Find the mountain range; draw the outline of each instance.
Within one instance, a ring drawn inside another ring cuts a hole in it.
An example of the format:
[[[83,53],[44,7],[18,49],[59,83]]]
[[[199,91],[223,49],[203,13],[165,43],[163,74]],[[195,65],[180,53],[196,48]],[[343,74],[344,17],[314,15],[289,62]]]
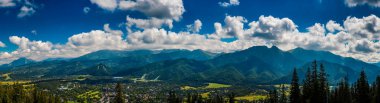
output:
[[[69,59],[51,59],[38,62],[24,58],[17,59],[11,63],[0,66],[0,72],[5,73],[10,73],[11,79],[23,79],[44,78],[77,75],[108,76],[139,77],[145,75],[147,79],[153,79],[157,78],[164,81],[196,82],[213,82],[234,84],[243,83],[251,84],[252,83],[289,83],[293,69],[297,68],[299,76],[301,80],[305,77],[306,70],[314,60],[325,66],[329,81],[334,84],[344,77],[348,77],[351,82],[355,81],[361,70],[364,70],[367,74],[369,81],[372,82],[377,75],[380,74],[380,67],[375,64],[368,63],[349,57],[342,57],[329,52],[323,51],[306,50],[301,48],[297,48],[289,51],[283,51],[275,46],[270,47],[262,46],[255,46],[247,49],[230,53],[215,53],[199,50],[158,50],[154,51],[150,50],[119,51],[115,50],[102,50],[87,54],[77,58]]]

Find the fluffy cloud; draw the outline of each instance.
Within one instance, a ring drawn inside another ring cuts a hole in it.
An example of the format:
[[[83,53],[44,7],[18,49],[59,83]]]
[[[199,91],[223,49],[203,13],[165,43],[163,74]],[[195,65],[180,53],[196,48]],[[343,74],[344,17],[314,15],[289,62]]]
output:
[[[204,35],[197,34],[193,34],[189,32],[175,32],[167,31],[163,29],[151,28],[153,29],[147,29],[143,31],[138,31],[128,35],[127,40],[129,44],[128,49],[180,49],[184,49],[191,50],[200,49],[213,52],[231,52],[233,51],[245,49],[257,44],[258,41],[244,41],[242,40],[234,41],[230,43],[223,42],[219,40],[213,39],[209,39]],[[263,45],[265,44],[260,44]]]
[[[240,4],[239,0],[229,0],[229,2],[219,2],[218,4],[223,7],[236,6]]]
[[[182,18],[182,15],[185,11],[182,0],[134,0],[136,1],[128,0],[90,0],[92,4],[93,3],[97,5],[101,8],[111,11],[113,11],[116,9],[123,10],[138,11],[144,14],[148,17],[151,17],[161,19],[172,19],[178,21]]]
[[[342,26],[334,21],[331,20],[327,22],[329,23],[326,24],[326,28],[329,32],[342,31],[343,29],[343,27],[340,27]]]
[[[344,27],[346,31],[356,37],[361,38],[366,38],[370,40],[380,40],[380,20],[377,16],[373,15],[369,15],[371,16],[360,18],[352,17],[348,17],[344,22]]]
[[[201,30],[202,26],[202,22],[198,19],[194,21],[194,24],[188,25],[186,26],[188,30],[189,31],[195,33],[197,33]]]
[[[300,33],[293,21],[288,18],[277,18],[270,16],[260,16],[258,21],[252,21],[247,25],[251,26],[247,29],[243,28],[246,22],[244,19],[236,19],[242,17],[234,16],[236,17],[226,16],[224,27],[221,23],[214,23],[215,33],[208,35],[209,38],[230,38],[234,37],[238,39],[237,41],[257,41],[253,45],[274,45],[284,50],[290,50],[299,47],[307,49],[316,50],[329,51],[339,55],[351,57],[369,62],[376,62],[380,61],[380,42],[376,42],[380,40],[380,28],[379,17],[372,15],[363,18],[349,17],[344,21],[343,26],[342,26],[334,21],[330,21],[326,24],[316,23],[312,26],[307,28],[308,31]]]
[[[134,26],[138,27],[136,28],[145,29],[156,28],[160,28],[165,25],[166,26],[170,28],[174,27],[173,26],[173,20],[169,19],[163,19],[153,18],[155,17],[148,19],[138,19],[132,18],[128,16],[127,15],[126,21],[127,19],[127,23],[126,23],[128,31],[132,31],[129,29]]]
[[[117,8],[118,4],[117,5],[117,0],[90,0],[90,2],[97,5],[101,8],[108,10],[113,11]]]
[[[14,0],[0,0],[0,8],[3,7],[12,7],[16,6],[16,4]]]
[[[29,40],[28,38],[24,37],[13,36],[9,37],[10,42],[18,46],[17,50],[10,52],[6,52],[0,53],[0,63],[8,63],[16,59],[21,57],[25,57],[36,60],[42,60],[48,58],[64,57],[66,58],[77,57],[87,53],[93,52],[99,50],[107,49],[116,50],[124,50],[127,46],[127,42],[122,38],[123,34],[120,30],[112,30],[107,23],[104,27],[104,30],[94,30],[89,32],[83,33],[78,34],[71,36],[66,44],[54,44],[48,41],[39,41]]]
[[[288,18],[282,18],[282,19],[271,17],[273,16],[264,17],[266,16],[260,16],[258,21],[254,21],[250,23],[249,22],[250,29],[247,34],[255,37],[259,37],[264,39],[273,40],[277,39],[282,37],[282,34],[297,31],[297,25],[295,25],[293,21]]]
[[[185,11],[182,0],[138,0],[134,1],[120,1],[119,6],[120,9],[123,10],[129,10],[138,11],[143,13],[149,17],[152,17],[162,19],[173,19],[177,21],[179,21],[182,17],[182,15]]]
[[[20,8],[20,11],[18,15],[16,16],[19,18],[25,17],[26,16],[30,16],[34,14],[36,12],[34,8],[32,7],[31,7],[24,6]]]
[[[2,42],[0,40],[0,47],[6,47],[6,45]]]
[[[244,17],[240,16],[226,16],[225,20],[224,21],[225,25],[226,26],[222,27],[222,24],[217,22],[218,23],[214,23],[215,33],[208,36],[211,38],[217,39],[224,38],[229,38],[234,37],[243,38],[244,36],[244,23],[248,22],[247,21]]]
[[[169,29],[173,28],[173,21],[179,21],[182,17],[182,15],[185,11],[182,0],[137,0],[133,1],[129,0],[121,0],[115,2],[118,3],[118,9],[122,10],[137,11],[142,13],[146,15],[148,17],[145,19],[134,18],[127,16],[127,24],[126,22],[128,32],[131,32],[134,26],[140,29],[144,29],[161,28],[166,25]]]
[[[350,7],[354,7],[360,5],[366,5],[366,4],[370,6],[376,7],[380,7],[380,0],[345,0],[346,4]]]

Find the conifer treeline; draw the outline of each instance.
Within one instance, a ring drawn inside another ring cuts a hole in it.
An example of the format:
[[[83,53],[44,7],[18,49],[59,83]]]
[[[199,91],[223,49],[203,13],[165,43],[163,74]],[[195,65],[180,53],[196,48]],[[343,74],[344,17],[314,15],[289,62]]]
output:
[[[16,83],[17,84],[9,85],[1,85],[0,88],[0,103],[59,103],[64,102],[59,97],[47,92],[48,91],[39,90],[35,87],[33,85],[29,86],[27,86]]]
[[[271,96],[273,95],[277,95],[277,91],[273,92],[273,91],[269,93],[268,99],[263,102],[274,103],[380,103],[380,76],[377,77],[375,82],[371,86],[368,82],[365,72],[361,70],[360,76],[357,81],[350,86],[348,82],[347,78],[343,79],[336,87],[329,87],[326,73],[325,72],[323,64],[318,65],[316,61],[314,61],[311,66],[312,69],[308,68],[306,73],[306,77],[301,88],[298,77],[296,69],[294,69],[293,76],[290,89],[289,101],[283,102],[277,100],[281,100],[282,96]],[[333,90],[328,90],[331,88]]]

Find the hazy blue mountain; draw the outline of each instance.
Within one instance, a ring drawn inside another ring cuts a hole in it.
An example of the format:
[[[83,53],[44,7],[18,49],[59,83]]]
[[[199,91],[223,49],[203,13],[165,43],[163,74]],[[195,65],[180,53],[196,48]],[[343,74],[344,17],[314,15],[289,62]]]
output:
[[[380,67],[380,62],[376,62],[378,63],[372,63],[372,64],[377,66]]]
[[[164,50],[160,51],[160,53],[153,55],[152,56],[157,59],[168,60],[181,59],[185,58],[184,59],[203,60],[208,60],[213,58],[217,56],[219,54],[204,51],[202,50],[192,50],[194,51],[184,50],[175,49],[173,50]]]
[[[102,50],[87,54],[77,58],[61,60],[47,60],[39,62],[30,61],[22,58],[6,65],[12,65],[13,68],[2,72],[11,72],[12,78],[33,78],[56,77],[74,75],[85,75],[104,76],[108,75],[134,77],[140,77],[145,74],[148,80],[157,78],[160,80],[179,81],[183,82],[198,81],[208,82],[235,83],[265,83],[274,82],[281,83],[290,81],[290,75],[294,67],[299,68],[301,80],[303,79],[305,71],[311,61],[316,60],[324,64],[327,72],[329,75],[329,80],[333,83],[348,75],[350,80],[356,80],[357,73],[364,69],[368,76],[368,80],[372,81],[379,74],[380,68],[375,65],[351,58],[343,57],[333,54],[329,52],[308,50],[298,48],[288,51],[283,51],[274,46],[269,48],[265,46],[255,46],[245,50],[229,53],[217,54],[199,50],[192,51],[175,49],[167,50],[158,50],[154,51],[146,50],[124,51],[110,50]]]
[[[338,64],[325,61],[317,61],[318,67],[319,68],[321,63],[322,64],[323,64],[325,68],[326,74],[327,72],[329,82],[331,85],[335,85],[339,82],[346,77],[350,81],[348,82],[354,83],[352,82],[356,81],[359,76],[359,72],[357,72],[353,70],[349,67]],[[297,68],[297,71],[300,82],[303,82],[300,80],[304,80],[306,75],[307,70],[309,67],[311,71],[311,66],[312,62],[308,62],[302,66]],[[274,81],[276,83],[290,83],[290,82],[292,78],[292,73],[287,74],[289,75],[283,77],[279,79]]]
[[[0,66],[0,70],[9,69],[15,67],[24,65],[32,63],[35,63],[36,61],[30,59],[24,58],[20,58],[16,60],[15,60],[10,63],[6,64]]]
[[[126,69],[138,67],[143,66],[147,64],[162,61],[169,60],[182,59],[180,58],[199,60],[207,60],[213,58],[216,54],[203,51],[199,50],[190,51],[186,50],[170,50],[154,51],[146,50],[124,51],[102,50],[98,51],[84,55],[80,57],[69,60],[47,60],[39,62],[31,63],[22,66],[16,67],[10,72],[15,72],[11,75],[23,77],[31,76],[29,77],[52,77],[63,76],[75,73],[85,69],[93,67],[99,64],[103,64],[108,67],[107,71],[110,75]],[[19,64],[18,62],[24,60],[22,59],[16,61],[12,64]]]
[[[368,76],[369,81],[373,81],[378,74],[380,73],[380,69],[378,66],[368,63],[352,58],[348,57],[344,57],[336,55],[330,52],[322,51],[306,50],[301,48],[298,48],[288,51],[297,58],[305,62],[310,62],[314,60],[322,61],[326,61],[331,63],[335,63],[340,65],[348,67],[357,72],[359,72],[362,70],[364,70]]]
[[[154,53],[153,51],[147,50],[141,50],[129,51],[113,50],[102,50],[94,52],[87,54],[86,54],[77,58],[72,59],[72,61],[81,61],[96,60],[109,59],[120,58],[133,56],[137,56],[150,55]]]
[[[232,64],[244,62],[249,59],[251,59],[249,63],[259,62],[263,62],[259,64],[261,64],[266,63],[264,64],[269,64],[271,68],[263,67],[259,69],[264,69],[264,68],[268,69],[272,69],[276,71],[276,73],[277,71],[279,76],[285,75],[284,73],[290,72],[292,67],[293,68],[302,64],[302,61],[301,61],[296,58],[291,54],[287,52],[282,51],[276,47],[274,46],[270,48],[269,48],[265,46],[254,46],[256,47],[252,47],[245,50],[239,51],[232,53],[224,54],[219,56],[214,59],[210,61],[217,66],[222,66],[228,64]],[[256,58],[253,61],[252,58]]]

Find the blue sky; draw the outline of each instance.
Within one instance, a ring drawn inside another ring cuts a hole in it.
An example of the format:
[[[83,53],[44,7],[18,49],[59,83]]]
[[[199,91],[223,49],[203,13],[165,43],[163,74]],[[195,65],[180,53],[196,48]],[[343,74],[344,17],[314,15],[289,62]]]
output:
[[[32,41],[50,42],[54,45],[63,45],[67,43],[69,38],[75,35],[89,32],[95,30],[104,30],[104,24],[109,24],[111,29],[122,31],[124,35],[121,38],[126,39],[130,32],[126,30],[126,16],[137,19],[147,19],[155,17],[141,11],[132,9],[128,10],[116,9],[112,10],[108,10],[101,6],[102,1],[96,0],[63,0],[59,1],[53,0],[0,0],[0,37],[0,41],[4,43],[7,47],[0,47],[0,52],[5,52],[10,53],[19,49],[20,45],[11,42],[9,36],[25,37]],[[353,0],[238,0],[239,4],[226,7],[220,5],[221,2],[229,3],[229,0],[173,0],[176,1],[181,1],[185,11],[181,15],[179,21],[172,18],[164,18],[168,20],[173,20],[173,26],[170,30],[167,26],[157,27],[165,30],[178,33],[183,31],[187,31],[187,25],[193,24],[195,20],[199,19],[202,23],[202,29],[197,34],[206,36],[215,33],[215,29],[214,24],[217,22],[221,23],[224,28],[226,24],[225,20],[227,16],[240,16],[245,18],[244,29],[249,29],[249,23],[253,21],[258,21],[260,16],[272,16],[279,19],[284,18],[290,19],[297,27],[297,31],[302,32],[308,32],[308,28],[320,22],[324,27],[328,21],[332,20],[343,26],[344,21],[349,17],[355,17],[360,18],[367,17],[371,15],[378,16],[380,13],[380,9],[376,4],[378,1],[374,3],[363,0],[356,0],[358,5],[351,5],[347,3]],[[23,6],[33,8],[34,12],[22,17],[18,16]],[[227,38],[221,38],[221,42],[231,42],[231,36]],[[14,3],[14,5],[1,7],[2,3]],[[125,0],[105,0],[102,2],[110,2],[114,1],[119,2]],[[336,53],[347,56],[351,54],[345,54],[335,50]],[[140,30],[142,31],[146,29],[135,27],[135,31]],[[87,14],[84,12],[84,8],[90,8]],[[329,51],[329,49],[320,49],[325,50]],[[155,1],[162,1],[160,0],[152,0]],[[131,0],[134,2],[137,0]],[[365,59],[357,57],[360,59]]]

